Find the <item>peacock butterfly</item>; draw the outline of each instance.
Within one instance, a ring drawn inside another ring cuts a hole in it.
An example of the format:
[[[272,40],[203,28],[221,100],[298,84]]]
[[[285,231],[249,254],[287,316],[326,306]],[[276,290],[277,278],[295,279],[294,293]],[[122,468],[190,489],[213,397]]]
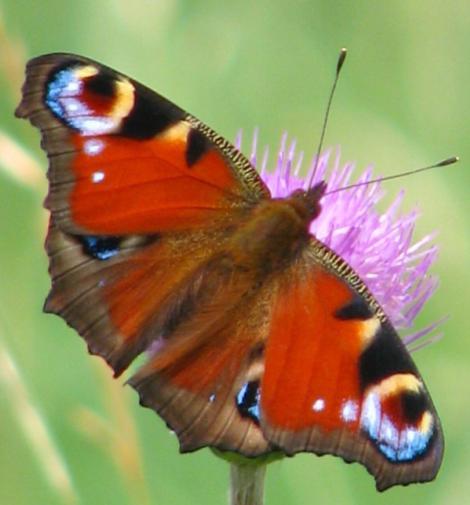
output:
[[[177,434],[182,453],[207,446],[223,451],[232,451],[251,458],[277,451],[290,456],[303,451],[333,455],[362,463],[375,478],[379,491],[398,484],[433,480],[439,468],[443,451],[443,437],[438,416],[418,370],[380,305],[349,264],[309,233],[309,224],[319,215],[326,186],[323,182],[284,198],[274,198],[248,160],[234,146],[196,118],[134,80],[87,58],[69,54],[50,54],[29,61],[21,104],[15,113],[41,130],[42,144],[49,158],[49,192],[44,206],[52,212],[46,242],[52,285],[44,310],[59,315],[86,340],[90,353],[103,357],[118,377],[142,352],[149,351],[149,361],[128,380],[139,393],[141,404],[155,410]]]

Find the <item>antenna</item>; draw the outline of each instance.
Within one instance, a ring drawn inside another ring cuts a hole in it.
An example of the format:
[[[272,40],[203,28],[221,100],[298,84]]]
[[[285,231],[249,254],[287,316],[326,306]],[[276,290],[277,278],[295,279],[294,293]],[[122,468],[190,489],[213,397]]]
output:
[[[424,167],[404,172],[397,174],[384,177],[380,177],[375,179],[358,183],[348,185],[331,191],[327,191],[324,195],[325,196],[329,194],[337,193],[348,189],[355,188],[372,184],[379,182],[382,182],[407,176],[430,170],[435,168],[442,167],[450,165],[457,163],[459,159],[456,155],[434,164]]]
[[[333,98],[341,70],[345,60],[348,51],[344,48],[342,48],[339,55],[336,67],[336,71],[334,80],[329,96],[325,113],[321,131],[320,138],[316,153],[315,159],[315,163],[309,180],[308,187],[310,187],[314,178],[319,162],[320,154],[323,144],[330,111]]]

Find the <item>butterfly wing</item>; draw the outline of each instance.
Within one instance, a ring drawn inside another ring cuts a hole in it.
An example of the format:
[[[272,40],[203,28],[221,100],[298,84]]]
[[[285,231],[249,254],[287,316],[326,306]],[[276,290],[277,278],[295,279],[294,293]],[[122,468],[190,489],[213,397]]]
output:
[[[191,290],[185,288],[187,283],[204,277],[204,265],[223,245],[224,231],[261,199],[269,197],[269,192],[247,159],[228,142],[202,123],[159,95],[133,80],[89,59],[69,54],[52,54],[33,59],[28,64],[22,100],[16,112],[17,116],[28,119],[41,130],[42,144],[49,158],[49,191],[45,205],[51,212],[51,220],[46,246],[49,257],[52,288],[44,309],[60,315],[85,338],[92,353],[101,355],[119,375],[135,357],[184,316],[183,306],[193,305],[205,283],[200,280]]]
[[[227,141],[198,120],[151,90],[131,79],[89,59],[69,54],[51,54],[31,60],[28,65],[22,100],[16,112],[19,117],[29,118],[34,125],[41,129],[43,146],[50,160],[49,173],[50,189],[46,202],[59,229],[74,233],[117,235],[149,233],[192,228],[226,220],[234,209],[250,206],[261,198],[269,196],[269,192],[247,159]]]
[[[74,235],[62,232],[52,218],[46,242],[46,247],[50,260],[49,271],[52,278],[52,287],[46,301],[45,310],[59,315],[85,339],[91,353],[102,356],[118,375],[125,370],[135,357],[163,336],[168,337],[172,327],[185,317],[190,307],[196,307],[202,291],[209,292],[206,282],[217,284],[217,271],[211,272],[212,279],[205,279],[211,268],[206,266],[212,254],[216,254],[224,240],[217,241],[217,233],[193,235],[101,236]]]
[[[240,394],[245,384],[258,380],[262,367],[262,356],[263,342],[266,332],[261,315],[269,305],[269,291],[262,293],[253,284],[251,275],[246,275],[224,265],[224,280],[205,302],[199,305],[199,310],[179,326],[168,345],[158,349],[153,358],[128,381],[139,392],[141,404],[156,411],[177,435],[183,452],[192,451],[205,446],[214,447],[223,451],[233,451],[249,457],[259,456],[270,452],[274,449],[260,430],[258,420],[246,412],[244,401]]]
[[[439,420],[423,381],[403,343],[364,284],[347,264],[319,242],[313,241],[302,261],[292,267],[280,282],[273,304],[265,354],[265,368],[261,384],[261,428],[268,441],[290,455],[303,451],[339,455],[347,461],[357,461],[365,465],[376,480],[377,488],[383,490],[395,484],[432,480],[438,471],[442,459],[443,439]]]

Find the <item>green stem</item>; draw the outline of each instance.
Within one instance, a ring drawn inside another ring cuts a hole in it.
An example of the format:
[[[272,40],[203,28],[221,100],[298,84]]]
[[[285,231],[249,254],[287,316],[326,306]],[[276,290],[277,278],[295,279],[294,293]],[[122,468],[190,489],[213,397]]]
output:
[[[230,505],[264,505],[264,483],[266,468],[266,464],[241,464],[231,463],[230,468]]]

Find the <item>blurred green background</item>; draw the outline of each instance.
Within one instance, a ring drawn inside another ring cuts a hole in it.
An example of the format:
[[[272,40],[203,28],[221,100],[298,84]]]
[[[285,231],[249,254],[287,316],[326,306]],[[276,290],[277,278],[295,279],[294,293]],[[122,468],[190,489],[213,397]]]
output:
[[[442,418],[446,436],[446,456],[436,482],[376,493],[372,479],[360,465],[346,465],[339,458],[303,455],[271,465],[267,479],[267,505],[320,503],[463,504],[470,495],[470,349],[468,311],[469,210],[470,42],[470,3],[463,1],[276,1],[88,0],[79,2],[0,0],[0,157],[6,166],[20,155],[8,150],[14,140],[46,168],[45,156],[38,147],[38,133],[26,123],[13,119],[25,59],[45,52],[68,51],[93,57],[151,86],[232,139],[239,128],[249,131],[260,125],[261,141],[275,148],[284,129],[294,136],[308,155],[314,151],[339,48],[348,47],[349,55],[335,101],[325,145],[341,146],[343,160],[356,160],[360,168],[372,162],[381,175],[422,166],[458,153],[462,160],[458,165],[389,183],[388,192],[406,187],[406,209],[418,205],[422,211],[417,237],[437,229],[440,255],[434,269],[442,283],[418,320],[421,327],[448,314],[450,319],[441,327],[445,338],[414,355]],[[228,467],[206,450],[183,456],[178,454],[176,440],[152,411],[140,408],[133,390],[113,381],[104,366],[86,353],[83,342],[59,319],[40,312],[49,284],[43,243],[45,214],[40,205],[45,193],[44,179],[25,178],[34,184],[23,184],[0,168],[0,503],[17,505],[110,504],[224,504],[227,499]]]

